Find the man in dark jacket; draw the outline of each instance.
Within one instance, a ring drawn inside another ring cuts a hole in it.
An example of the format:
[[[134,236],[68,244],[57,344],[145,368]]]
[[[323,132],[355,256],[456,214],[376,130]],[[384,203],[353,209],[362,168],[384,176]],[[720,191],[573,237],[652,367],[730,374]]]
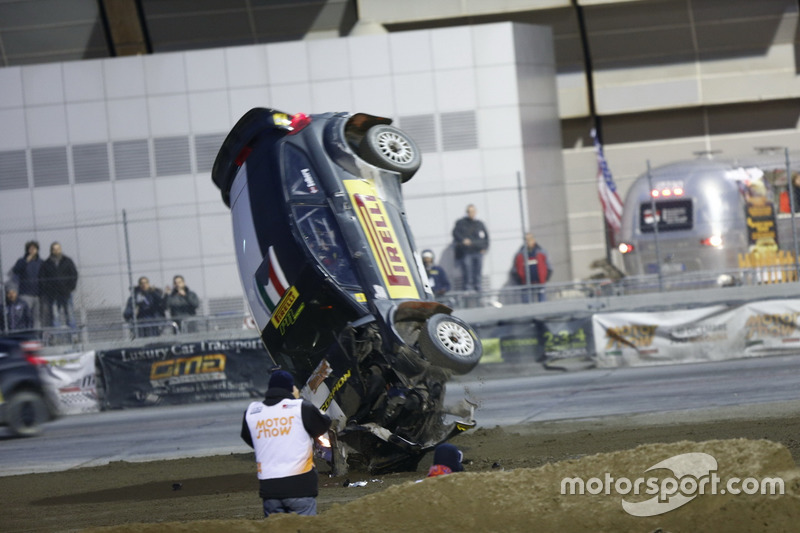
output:
[[[313,461],[313,444],[315,439],[328,431],[332,420],[320,411],[310,402],[302,399],[291,375],[287,372],[278,370],[271,375],[264,401],[251,403],[244,414],[241,432],[241,438],[254,449],[260,487],[259,494],[263,501],[264,515],[295,512],[301,515],[315,515],[318,490],[318,477]]]
[[[477,211],[475,205],[471,204],[466,209],[466,216],[458,220],[452,232],[455,248],[455,257],[461,268],[464,282],[464,290],[480,292],[483,257],[489,246],[489,239],[488,232],[483,222],[476,218]]]
[[[165,302],[161,291],[151,285],[147,277],[143,276],[138,279],[138,285],[133,290],[133,294],[128,300],[123,315],[126,321],[132,322],[135,316],[136,326],[135,337],[150,337],[159,335],[165,318]]]
[[[16,332],[29,331],[33,329],[33,321],[30,309],[26,302],[18,298],[18,294],[17,289],[13,286],[6,286],[6,293],[4,315],[7,319],[6,325],[9,332]]]
[[[37,330],[41,328],[41,315],[40,300],[39,277],[41,266],[43,262],[39,255],[39,245],[37,241],[28,241],[25,245],[25,255],[18,260],[12,269],[12,276],[18,287],[18,296],[20,300],[25,302],[30,309],[33,321],[33,328]]]
[[[67,256],[63,254],[61,244],[53,241],[50,248],[50,257],[42,264],[39,274],[40,293],[44,310],[42,314],[44,326],[60,327],[63,323],[73,329],[76,327],[73,298],[72,294],[76,287],[78,278],[78,273],[74,262]]]
[[[166,297],[166,304],[170,314],[170,318],[183,330],[189,332],[197,332],[197,323],[194,321],[188,321],[184,327],[181,318],[192,317],[196,315],[196,311],[199,306],[199,299],[196,293],[192,291],[186,286],[184,278],[180,274],[173,277],[173,288],[167,287],[165,291]]]

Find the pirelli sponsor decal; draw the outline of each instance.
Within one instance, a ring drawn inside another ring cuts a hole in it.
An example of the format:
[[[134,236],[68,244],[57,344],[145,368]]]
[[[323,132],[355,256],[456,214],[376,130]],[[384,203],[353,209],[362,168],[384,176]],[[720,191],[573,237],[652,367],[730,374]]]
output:
[[[274,327],[277,329],[299,296],[297,289],[292,285],[284,294],[272,314],[271,321]]]
[[[279,331],[282,336],[286,333],[286,328],[294,324],[306,305],[300,302],[299,306],[294,306],[300,296],[298,290],[292,285],[284,294],[282,299],[279,302],[271,316],[270,321],[275,328]]]
[[[388,216],[383,202],[378,198],[373,180],[343,180],[359,221],[364,230],[372,252],[381,273],[389,298],[394,299],[419,299],[419,294],[414,283],[408,263],[403,253],[396,233]]]

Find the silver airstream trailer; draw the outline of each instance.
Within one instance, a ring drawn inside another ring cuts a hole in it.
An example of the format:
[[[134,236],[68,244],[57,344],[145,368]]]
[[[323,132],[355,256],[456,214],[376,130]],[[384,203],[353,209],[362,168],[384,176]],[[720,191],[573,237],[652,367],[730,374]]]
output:
[[[698,271],[724,271],[738,268],[738,255],[747,252],[755,245],[776,245],[774,209],[763,180],[764,172],[754,167],[747,168],[720,161],[700,159],[670,164],[653,169],[639,177],[629,189],[626,197],[619,240],[625,270],[628,275],[663,274]]]

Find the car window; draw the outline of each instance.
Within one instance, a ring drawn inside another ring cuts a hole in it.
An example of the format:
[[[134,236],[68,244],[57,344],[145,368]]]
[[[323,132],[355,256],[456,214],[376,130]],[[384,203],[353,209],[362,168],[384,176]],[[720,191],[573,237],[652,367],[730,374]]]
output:
[[[286,166],[284,171],[289,195],[296,198],[322,196],[317,176],[310,162],[302,151],[287,143],[285,158]]]
[[[341,285],[358,286],[354,270],[349,254],[333,217],[328,207],[320,206],[293,206],[295,219],[305,244],[330,275]]]

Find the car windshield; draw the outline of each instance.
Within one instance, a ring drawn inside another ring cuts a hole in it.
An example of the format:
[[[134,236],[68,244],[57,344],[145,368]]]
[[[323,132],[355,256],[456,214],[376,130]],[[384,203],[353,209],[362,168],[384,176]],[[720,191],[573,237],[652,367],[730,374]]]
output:
[[[348,252],[329,208],[321,206],[295,206],[293,209],[296,220],[305,244],[323,267],[340,285],[351,286],[358,286],[353,266]]]

